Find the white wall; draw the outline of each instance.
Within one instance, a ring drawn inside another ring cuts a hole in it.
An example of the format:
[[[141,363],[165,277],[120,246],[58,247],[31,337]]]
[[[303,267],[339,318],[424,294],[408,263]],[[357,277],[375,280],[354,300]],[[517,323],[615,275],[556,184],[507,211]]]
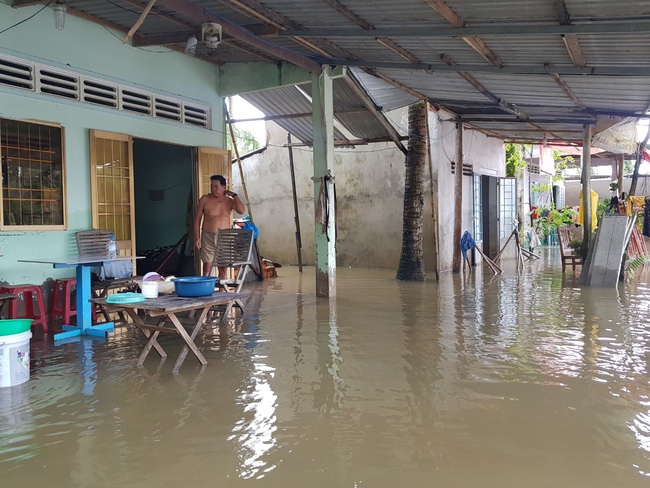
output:
[[[377,143],[353,148],[335,148],[335,179],[337,199],[337,266],[397,268],[401,251],[405,156],[391,143]],[[288,149],[284,146],[287,140],[286,132],[274,123],[268,123],[269,147],[265,152],[242,161],[246,186],[249,196],[254,220],[260,231],[258,243],[261,255],[283,264],[297,264],[294,217]],[[438,196],[440,208],[440,269],[449,270],[452,264],[454,187],[451,163],[456,153],[456,127],[449,114],[431,111],[429,117],[434,174],[438,179]],[[313,175],[311,147],[300,147],[293,150],[302,245],[302,264],[313,264],[315,256],[314,244]],[[502,141],[465,129],[463,141],[465,163],[473,165],[475,171],[503,177],[505,169],[505,150]],[[424,234],[425,266],[431,271],[434,260],[428,163],[425,173]],[[470,177],[463,177],[463,229],[472,232],[472,182]],[[408,131],[407,108],[388,113],[389,118],[403,134]],[[233,171],[233,187],[241,196],[244,190],[237,167]]]
[[[579,180],[565,181],[566,194],[566,206],[579,206],[579,195],[582,188],[581,184]],[[611,177],[603,179],[592,179],[590,183],[592,189],[598,193],[600,202],[616,194],[609,191],[609,186],[612,181]],[[643,195],[650,195],[650,175],[641,175],[638,180],[636,194],[640,196]],[[625,176],[623,183],[623,191],[628,192],[631,182],[631,176]]]

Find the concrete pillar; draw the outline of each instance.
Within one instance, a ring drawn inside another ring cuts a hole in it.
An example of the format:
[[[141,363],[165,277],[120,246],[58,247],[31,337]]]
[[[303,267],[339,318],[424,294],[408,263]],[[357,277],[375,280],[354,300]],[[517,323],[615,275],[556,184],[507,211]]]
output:
[[[460,246],[462,227],[462,206],[463,198],[462,189],[463,167],[463,125],[461,117],[456,117],[456,156],[454,186],[454,223],[453,242],[452,271],[458,273],[461,271],[461,266],[462,256]]]
[[[333,154],[334,150],[333,131],[333,95],[332,72],[331,67],[324,66],[321,74],[312,74],[312,101],[313,131],[314,135],[313,144],[315,229],[316,271],[316,296],[321,297],[332,297],[336,295],[336,246],[335,237],[336,220],[334,202],[334,162]]]

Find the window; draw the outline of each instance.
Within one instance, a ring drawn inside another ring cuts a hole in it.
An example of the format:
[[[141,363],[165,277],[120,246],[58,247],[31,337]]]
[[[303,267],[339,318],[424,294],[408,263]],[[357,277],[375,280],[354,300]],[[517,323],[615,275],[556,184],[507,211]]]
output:
[[[476,242],[483,241],[483,215],[482,194],[481,175],[475,174],[473,177],[473,222],[474,238]]]
[[[2,219],[0,225],[2,229],[65,229],[64,186],[64,176],[62,142],[63,129],[57,126],[5,119],[0,118],[0,148],[2,179],[2,197],[0,204]]]
[[[517,223],[517,203],[516,180],[513,178],[499,178],[499,211],[500,233],[500,238],[504,239],[508,238],[516,227]]]

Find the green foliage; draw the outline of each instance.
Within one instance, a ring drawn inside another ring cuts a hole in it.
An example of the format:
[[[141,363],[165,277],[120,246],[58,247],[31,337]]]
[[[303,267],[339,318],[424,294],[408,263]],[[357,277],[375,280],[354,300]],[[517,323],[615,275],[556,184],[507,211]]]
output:
[[[239,129],[234,125],[233,130],[237,144],[237,149],[240,155],[246,154],[260,148],[260,144],[255,138],[251,131]],[[227,148],[230,150],[234,150],[234,146],[232,142],[230,131],[228,129],[227,134]]]
[[[527,165],[523,158],[524,145],[509,143],[506,146],[506,177],[513,177],[520,176],[523,172]]]
[[[624,160],[624,175],[628,175],[633,174],[634,170],[635,162],[631,160]]]
[[[643,256],[639,256],[632,260],[628,262],[626,267],[626,271],[633,272],[644,265],[648,261],[648,257],[641,255]]]
[[[553,183],[559,182],[564,180],[564,171],[569,168],[577,167],[572,156],[561,156],[558,150],[554,150],[554,166]]]
[[[569,241],[568,246],[572,249],[574,254],[578,256],[582,256],[583,250],[583,240],[581,239],[574,238]]]
[[[551,188],[551,185],[546,183],[540,183],[532,188],[531,187],[531,192],[538,193],[550,192]]]
[[[566,207],[560,210],[555,209],[553,202],[547,207],[539,207],[535,210],[537,218],[533,220],[533,227],[540,238],[550,235],[556,231],[558,227],[568,225],[573,223],[573,217],[577,214],[571,207]]]

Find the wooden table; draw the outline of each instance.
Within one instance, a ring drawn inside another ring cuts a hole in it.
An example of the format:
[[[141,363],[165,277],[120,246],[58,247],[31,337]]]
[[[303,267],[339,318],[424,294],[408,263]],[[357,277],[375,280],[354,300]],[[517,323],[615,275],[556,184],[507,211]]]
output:
[[[202,365],[207,365],[207,361],[195,344],[194,340],[204,323],[210,308],[220,305],[226,305],[243,298],[246,294],[236,293],[215,292],[211,295],[200,297],[180,297],[175,294],[162,295],[142,302],[111,304],[105,297],[91,300],[107,307],[116,306],[125,310],[133,320],[135,324],[149,340],[138,359],[137,365],[141,366],[153,347],[163,359],[168,355],[157,340],[159,333],[174,333],[180,335],[185,343],[177,359],[172,372],[177,374],[190,349]],[[193,322],[189,327],[189,333],[179,319],[177,313],[194,311]],[[147,317],[156,318],[155,323],[146,323]],[[146,312],[144,318],[139,315],[138,311]]]
[[[76,307],[77,311],[76,318],[76,326],[68,325],[63,325],[63,332],[54,335],[54,340],[59,341],[84,334],[94,336],[104,337],[114,330],[114,324],[110,322],[93,325],[90,299],[92,298],[91,268],[99,266],[106,262],[136,259],[140,258],[135,256],[120,256],[112,259],[105,256],[90,256],[79,255],[74,257],[66,257],[59,259],[35,259],[17,260],[21,262],[51,265],[55,268],[76,268]]]

